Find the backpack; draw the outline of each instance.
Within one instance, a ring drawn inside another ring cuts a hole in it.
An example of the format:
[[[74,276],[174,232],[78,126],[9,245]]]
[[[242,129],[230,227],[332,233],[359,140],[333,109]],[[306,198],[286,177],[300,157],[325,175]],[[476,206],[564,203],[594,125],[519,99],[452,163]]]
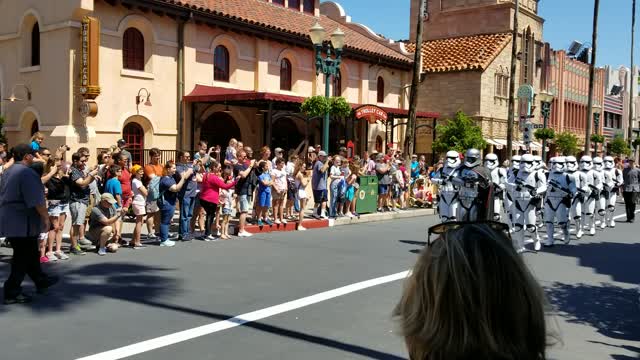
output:
[[[148,191],[147,200],[150,202],[159,200],[161,197],[159,186],[161,178],[159,176],[155,176],[149,181],[148,186]]]

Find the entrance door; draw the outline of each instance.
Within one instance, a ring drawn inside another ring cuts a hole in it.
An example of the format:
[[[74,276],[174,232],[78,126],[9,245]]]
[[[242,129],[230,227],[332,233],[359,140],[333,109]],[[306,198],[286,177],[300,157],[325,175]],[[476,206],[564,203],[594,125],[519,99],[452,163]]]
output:
[[[124,126],[123,133],[123,138],[127,143],[127,150],[132,154],[132,161],[134,163],[129,165],[139,164],[137,165],[143,165],[144,155],[144,130],[137,122],[131,122]]]
[[[285,117],[277,120],[273,123],[272,138],[272,144],[273,148],[279,147],[285,149],[285,155],[287,151],[291,149],[296,149],[300,143],[304,140],[304,134],[300,132],[295,120],[291,118]]]
[[[223,152],[224,152],[231,138],[235,138],[236,140],[241,141],[241,132],[236,122],[232,116],[223,112],[216,112],[207,118],[203,124],[200,133],[200,139],[208,142],[209,147],[219,145]]]

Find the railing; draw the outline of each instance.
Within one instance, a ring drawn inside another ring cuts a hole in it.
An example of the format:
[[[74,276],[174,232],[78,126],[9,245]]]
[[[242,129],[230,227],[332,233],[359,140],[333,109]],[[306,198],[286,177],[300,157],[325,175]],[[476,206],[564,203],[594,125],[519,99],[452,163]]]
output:
[[[137,164],[142,165],[150,163],[150,149],[144,149],[142,150],[128,150],[132,155],[133,160],[133,164]],[[163,164],[170,160],[176,161],[177,157],[177,150],[164,150],[160,150],[160,163]],[[98,148],[97,153],[104,151],[109,151],[109,148]]]

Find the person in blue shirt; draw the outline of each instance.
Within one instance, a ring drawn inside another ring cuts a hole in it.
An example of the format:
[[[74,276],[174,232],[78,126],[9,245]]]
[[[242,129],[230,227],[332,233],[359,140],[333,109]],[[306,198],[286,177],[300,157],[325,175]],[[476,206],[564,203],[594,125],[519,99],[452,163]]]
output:
[[[158,199],[158,204],[160,211],[160,246],[167,247],[175,246],[175,242],[168,239],[169,230],[174,213],[176,204],[178,197],[178,192],[180,192],[186,182],[193,174],[193,169],[189,168],[178,177],[178,182],[176,182],[176,164],[172,161],[168,161],[164,167],[164,174],[160,181],[159,185],[160,199]]]
[[[413,154],[411,158],[411,165],[410,169],[411,183],[415,182],[415,180],[419,177],[420,173],[420,169],[417,155]]]
[[[44,140],[44,135],[40,132],[36,132],[31,138],[31,149],[35,152],[39,151],[41,147]]]
[[[265,222],[269,227],[272,223],[268,216],[268,211],[271,201],[271,187],[273,183],[269,170],[271,162],[267,161],[261,161],[258,166],[258,168],[261,174],[258,178],[258,197],[257,212],[258,226],[262,226]]]
[[[104,192],[109,193],[115,198],[117,202],[113,205],[116,209],[122,207],[122,188],[119,179],[122,173],[122,168],[118,165],[112,165],[109,169],[110,177],[105,184]]]

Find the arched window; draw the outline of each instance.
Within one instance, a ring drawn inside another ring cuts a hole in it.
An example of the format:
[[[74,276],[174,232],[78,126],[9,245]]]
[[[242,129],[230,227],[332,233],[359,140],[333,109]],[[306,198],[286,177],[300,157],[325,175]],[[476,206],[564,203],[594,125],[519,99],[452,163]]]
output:
[[[123,133],[123,138],[127,143],[127,150],[132,154],[132,160],[133,164],[143,165],[144,143],[144,130],[137,122],[131,122],[124,126]]]
[[[314,13],[315,7],[315,0],[304,0],[303,5],[303,11],[309,13]]]
[[[292,87],[292,68],[291,63],[288,59],[284,58],[280,64],[280,89],[282,90],[291,91]]]
[[[380,103],[384,103],[385,95],[385,87],[384,80],[382,77],[378,77],[377,82],[377,102]]]
[[[39,132],[39,126],[37,118],[36,120],[33,120],[30,131],[32,137],[35,133]]]
[[[336,75],[332,77],[332,81],[333,95],[334,97],[339,96],[341,96],[342,92],[341,79],[341,73],[339,69]]]
[[[229,82],[229,75],[230,71],[229,60],[229,52],[225,46],[220,45],[215,48],[214,55],[214,80],[217,81]]]
[[[284,0],[272,0],[272,3],[279,5],[284,6],[285,2]]]
[[[38,21],[33,26],[31,34],[31,66],[36,66],[40,65],[40,31]]]
[[[291,8],[298,10],[299,10],[300,6],[300,0],[289,0],[288,3],[288,7]]]
[[[376,137],[375,148],[378,153],[382,153],[383,151],[383,140],[381,136],[379,135],[377,136]]]
[[[123,68],[133,70],[144,71],[145,65],[145,47],[143,34],[137,28],[128,28],[125,32],[123,38],[123,47],[122,45],[123,53]]]

